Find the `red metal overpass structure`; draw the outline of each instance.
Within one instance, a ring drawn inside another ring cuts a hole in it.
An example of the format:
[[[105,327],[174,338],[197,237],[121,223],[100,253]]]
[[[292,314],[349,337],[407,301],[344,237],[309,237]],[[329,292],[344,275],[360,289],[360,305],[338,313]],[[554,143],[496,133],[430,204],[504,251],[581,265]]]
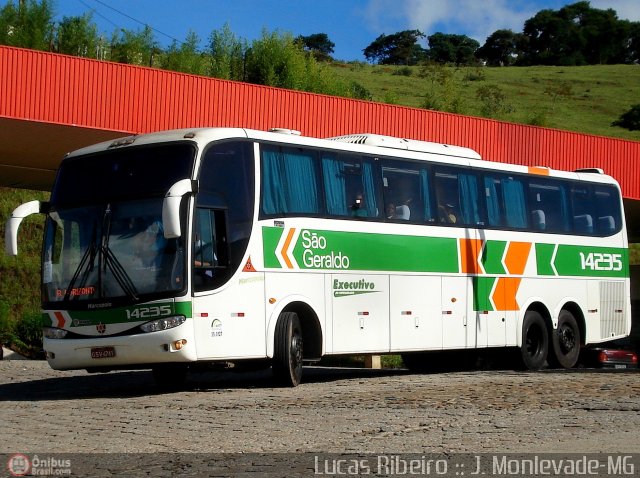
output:
[[[623,192],[631,239],[640,243],[640,142],[630,141],[426,110],[294,91],[36,51],[0,46],[0,186],[49,190],[58,165],[65,153],[89,144],[122,136],[176,128],[223,126],[266,130],[273,127],[292,128],[312,137],[326,137],[355,133],[374,133],[463,146],[476,150],[486,160],[570,170],[593,167],[601,168],[620,182]]]

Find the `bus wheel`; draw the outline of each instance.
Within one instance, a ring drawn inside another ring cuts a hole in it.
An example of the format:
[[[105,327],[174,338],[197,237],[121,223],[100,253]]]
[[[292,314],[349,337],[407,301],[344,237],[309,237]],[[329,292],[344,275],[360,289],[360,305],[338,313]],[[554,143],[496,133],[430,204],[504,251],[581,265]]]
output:
[[[572,313],[566,310],[561,310],[559,317],[557,330],[553,331],[552,336],[552,347],[553,362],[564,368],[571,368],[577,363],[580,352],[580,332],[577,322]]]
[[[276,325],[275,333],[274,354],[272,365],[275,378],[279,382],[285,385],[296,387],[301,382],[303,358],[303,343],[301,326],[297,314],[293,312],[284,312],[280,316]]]
[[[188,367],[186,364],[172,363],[165,364],[158,364],[152,368],[152,374],[157,387],[163,390],[180,390],[184,385],[188,371]]]
[[[543,318],[537,311],[528,311],[525,315],[523,324],[522,335],[521,357],[523,364],[526,369],[535,371],[540,369],[544,366],[549,350],[549,337],[547,327]]]

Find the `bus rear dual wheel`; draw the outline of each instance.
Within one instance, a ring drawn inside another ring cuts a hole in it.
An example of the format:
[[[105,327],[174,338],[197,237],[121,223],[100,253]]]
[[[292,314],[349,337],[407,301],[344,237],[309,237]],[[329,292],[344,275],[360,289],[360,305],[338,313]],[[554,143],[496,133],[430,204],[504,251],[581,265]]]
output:
[[[577,363],[580,351],[580,332],[576,320],[571,312],[564,310],[560,314],[557,328],[549,333],[546,322],[540,313],[533,311],[526,312],[523,324],[522,339],[522,345],[520,349],[521,358],[524,368],[535,371],[541,369],[547,362],[553,367],[572,368]]]

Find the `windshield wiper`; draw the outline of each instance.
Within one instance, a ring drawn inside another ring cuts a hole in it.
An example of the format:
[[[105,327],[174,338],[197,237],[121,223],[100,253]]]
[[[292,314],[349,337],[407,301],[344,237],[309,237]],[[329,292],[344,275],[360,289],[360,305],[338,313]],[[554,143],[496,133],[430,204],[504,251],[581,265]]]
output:
[[[63,301],[68,301],[74,288],[76,282],[81,273],[84,271],[83,278],[81,284],[85,283],[89,275],[93,270],[97,253],[96,240],[96,225],[94,224],[92,235],[92,239],[81,259],[67,288],[64,296]],[[85,269],[85,264],[89,263]]]
[[[103,230],[101,250],[100,261],[100,265],[99,284],[101,295],[104,295],[102,289],[103,282],[102,273],[106,273],[108,267],[109,267],[116,281],[128,297],[134,301],[138,301],[137,291],[135,285],[122,265],[110,249],[109,247],[111,220],[111,213],[110,204],[108,204],[103,217]]]

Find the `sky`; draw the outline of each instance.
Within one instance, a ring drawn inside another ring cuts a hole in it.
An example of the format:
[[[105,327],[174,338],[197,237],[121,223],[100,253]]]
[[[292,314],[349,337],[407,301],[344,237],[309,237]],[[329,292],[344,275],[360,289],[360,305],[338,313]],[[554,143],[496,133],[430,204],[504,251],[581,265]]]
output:
[[[174,39],[181,42],[192,29],[201,39],[200,48],[206,47],[211,31],[222,29],[226,23],[236,36],[250,41],[260,37],[263,30],[289,32],[295,36],[326,33],[331,41],[335,43],[334,58],[346,61],[365,61],[363,50],[381,34],[389,34],[408,29],[417,29],[428,35],[438,32],[466,35],[475,39],[482,45],[490,34],[499,29],[509,29],[521,33],[525,21],[543,8],[556,10],[577,0],[260,0],[54,0],[56,20],[91,12],[100,32],[109,37],[117,29],[141,30],[146,23],[154,30],[155,38],[163,48],[170,45]],[[616,10],[619,18],[640,22],[640,0],[591,0],[591,7]]]

